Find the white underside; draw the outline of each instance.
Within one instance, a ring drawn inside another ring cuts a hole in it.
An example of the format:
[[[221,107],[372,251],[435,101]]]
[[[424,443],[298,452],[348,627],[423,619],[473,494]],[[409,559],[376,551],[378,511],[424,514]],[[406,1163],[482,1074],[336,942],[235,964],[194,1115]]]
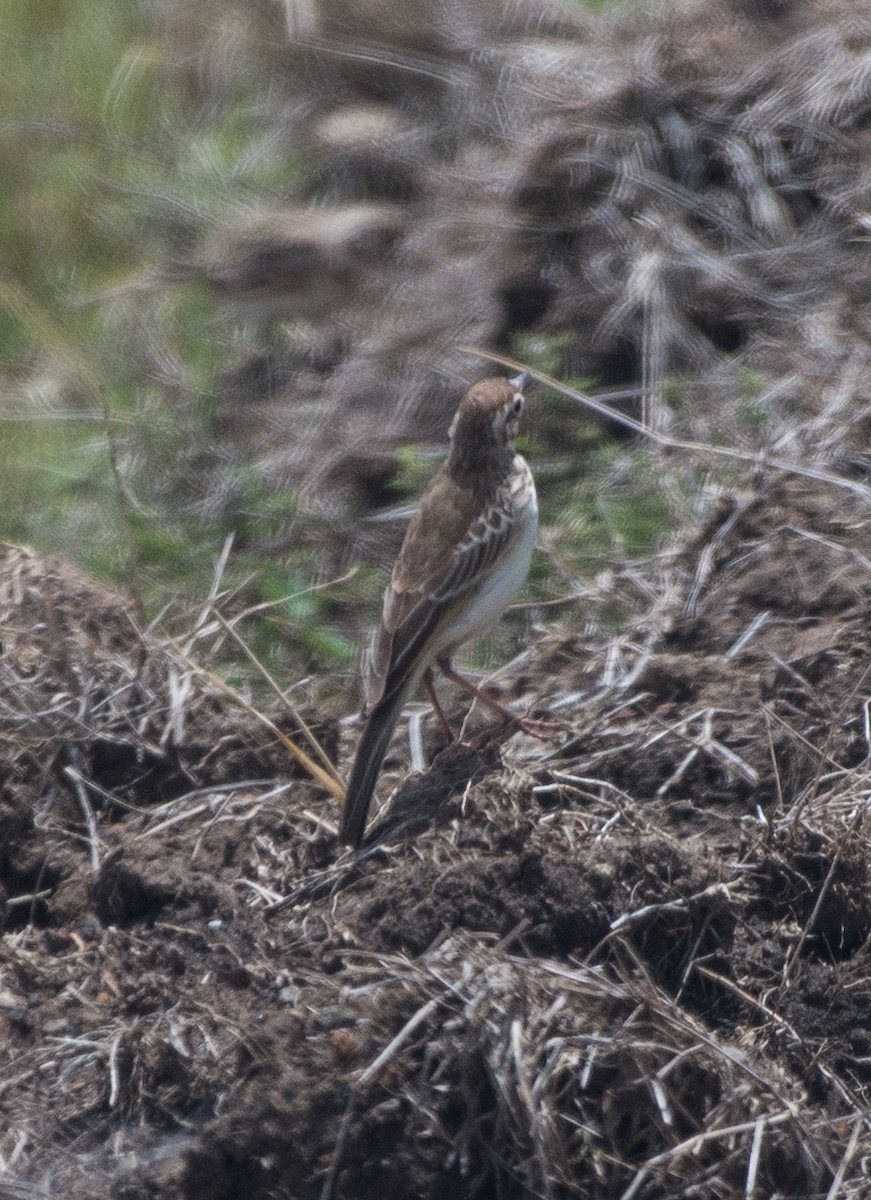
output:
[[[511,541],[487,576],[480,585],[474,598],[444,633],[441,639],[435,639],[432,652],[426,656],[430,663],[442,655],[449,654],[462,643],[482,635],[494,625],[518,593],[527,575],[536,539],[538,518],[537,500],[532,487],[529,502],[513,527]]]

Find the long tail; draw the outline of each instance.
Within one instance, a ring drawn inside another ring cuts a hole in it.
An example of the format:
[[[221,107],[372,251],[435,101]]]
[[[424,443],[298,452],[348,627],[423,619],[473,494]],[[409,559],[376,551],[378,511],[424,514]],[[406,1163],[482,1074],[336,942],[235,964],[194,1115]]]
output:
[[[348,785],[339,833],[340,840],[356,848],[362,843],[370,803],[386,751],[407,692],[407,688],[398,688],[375,705],[369,716],[358,745]]]

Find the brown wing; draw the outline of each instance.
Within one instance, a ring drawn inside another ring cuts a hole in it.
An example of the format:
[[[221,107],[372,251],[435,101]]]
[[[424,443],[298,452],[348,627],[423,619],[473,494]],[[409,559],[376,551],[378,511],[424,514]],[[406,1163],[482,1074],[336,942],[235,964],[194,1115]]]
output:
[[[499,496],[482,511],[479,500],[444,474],[439,474],[425,495],[420,508],[410,524],[385,595],[381,621],[373,639],[366,681],[367,707],[403,685],[415,667],[427,643],[450,618],[471,587],[476,586],[499,556],[511,535],[511,509]],[[433,509],[438,509],[438,521],[433,520]]]

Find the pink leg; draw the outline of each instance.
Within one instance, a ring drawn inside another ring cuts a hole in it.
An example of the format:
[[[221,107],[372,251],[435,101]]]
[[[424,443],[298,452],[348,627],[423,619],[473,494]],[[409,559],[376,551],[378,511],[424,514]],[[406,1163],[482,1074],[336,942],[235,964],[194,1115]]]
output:
[[[515,728],[519,728],[532,736],[547,740],[548,734],[552,734],[565,728],[555,723],[519,717],[484,691],[473,684],[453,668],[449,659],[445,657],[437,660],[437,665],[446,678],[460,687],[502,718],[505,723]]]
[[[456,739],[435,691],[432,670],[428,666],[423,674],[422,681],[438,721],[446,735],[449,744],[453,743]]]

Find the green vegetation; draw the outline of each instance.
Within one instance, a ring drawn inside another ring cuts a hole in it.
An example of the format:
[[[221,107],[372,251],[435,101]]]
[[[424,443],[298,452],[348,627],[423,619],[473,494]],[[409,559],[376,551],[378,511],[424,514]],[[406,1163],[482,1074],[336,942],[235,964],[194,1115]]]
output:
[[[286,548],[295,514],[294,496],[275,492],[253,467],[221,459],[212,419],[215,381],[239,353],[235,337],[194,283],[169,290],[150,287],[148,270],[189,251],[203,217],[280,192],[301,168],[256,108],[255,73],[237,61],[218,103],[154,24],[149,9],[131,0],[0,0],[4,71],[0,84],[0,525],[0,537],[63,554],[93,573],[138,594],[150,618],[162,613],[169,628],[188,629],[210,591],[225,545],[232,546],[217,587],[233,597],[234,611],[257,610],[239,629],[258,657],[284,676],[350,666],[359,632],[377,613],[382,575],[362,569],[332,588],[313,552]],[[625,455],[571,400],[549,394],[527,432],[526,448],[537,465],[551,557],[538,559],[531,592],[539,600],[565,594],[567,578],[589,578],[620,557],[648,554],[671,519],[662,483],[636,456]],[[433,447],[402,449],[393,489],[399,503],[416,499],[434,467]],[[571,335],[518,338],[515,356],[558,375]],[[205,457],[222,498],[217,506],[198,493],[196,467]],[[230,672],[245,680],[251,672],[229,644]],[[517,634],[510,621],[496,642]]]
[[[645,449],[627,445],[609,434],[598,419],[577,400],[563,394],[535,391],[529,413],[530,432],[520,446],[537,465],[536,473],[544,518],[551,527],[552,544],[560,557],[562,568],[584,579],[624,561],[649,556],[674,524],[686,497],[673,495],[674,483],[663,471],[660,459],[654,465]],[[537,370],[564,380],[566,386],[584,395],[598,391],[594,380],[565,378],[561,357],[571,347],[571,334],[557,334],[552,336],[524,335],[515,341],[513,356]]]
[[[331,625],[327,593],[312,592],[312,562],[266,559],[251,549],[255,540],[277,536],[293,514],[293,498],[270,492],[253,470],[229,464],[224,483],[231,498],[218,523],[199,513],[193,496],[178,495],[179,465],[211,450],[211,395],[218,372],[226,366],[229,341],[202,292],[194,286],[155,293],[150,304],[107,303],[100,295],[167,258],[168,246],[186,247],[197,219],[228,204],[274,191],[296,167],[275,149],[244,88],[245,70],[218,110],[201,111],[189,77],[174,65],[145,8],[128,0],[71,0],[22,4],[0,0],[4,66],[0,95],[4,115],[0,147],[0,537],[67,555],[93,573],[138,592],[151,615],[169,605],[178,618],[206,598],[224,541],[231,534],[235,544],[221,584],[249,607],[276,601],[244,632],[268,660],[284,652],[296,668],[348,663],[353,649]],[[122,468],[123,486],[112,470],[113,452]],[[154,357],[166,368],[164,378],[155,379]]]

